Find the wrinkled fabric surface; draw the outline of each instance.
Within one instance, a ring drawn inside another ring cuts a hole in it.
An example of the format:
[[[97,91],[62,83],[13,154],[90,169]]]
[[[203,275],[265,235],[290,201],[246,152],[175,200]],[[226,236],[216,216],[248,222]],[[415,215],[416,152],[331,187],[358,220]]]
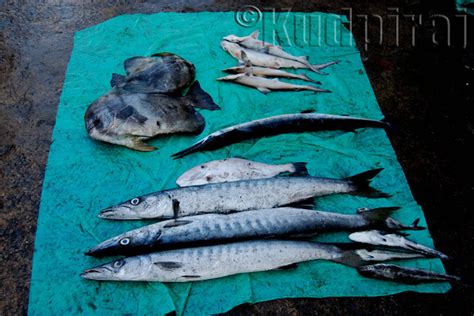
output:
[[[466,14],[474,15],[474,0],[456,0],[456,7],[458,11],[468,13]]]
[[[386,168],[372,183],[375,187],[393,195],[386,199],[369,199],[345,194],[317,198],[317,209],[352,214],[360,207],[403,206],[393,217],[407,224],[420,217],[420,225],[426,226],[422,210],[415,201],[385,131],[378,129],[364,129],[353,132],[326,132],[282,135],[233,145],[216,151],[194,154],[178,160],[170,159],[171,154],[188,146],[205,135],[227,126],[269,116],[312,109],[322,113],[351,115],[375,119],[383,118],[351,34],[342,25],[339,17],[325,14],[293,13],[287,17],[285,26],[270,14],[265,14],[263,22],[251,28],[242,27],[235,21],[233,12],[205,13],[160,13],[152,15],[129,15],[121,16],[76,33],[74,45],[59,106],[43,188],[37,230],[29,304],[29,313],[33,315],[71,313],[98,314],[110,313],[127,314],[162,314],[176,310],[178,314],[208,314],[226,311],[237,305],[281,298],[299,297],[377,296],[409,291],[443,293],[451,287],[446,283],[411,286],[360,277],[354,269],[333,263],[320,261],[301,263],[297,269],[236,275],[220,279],[191,283],[163,284],[159,283],[99,282],[80,279],[79,275],[83,270],[107,261],[84,256],[83,252],[104,239],[145,224],[141,222],[106,221],[96,217],[99,210],[138,195],[174,187],[176,178],[192,166],[211,160],[234,156],[269,163],[280,163],[306,161],[311,175],[340,178],[374,168]],[[161,136],[149,142],[160,149],[149,153],[138,152],[122,147],[93,141],[87,136],[83,118],[87,106],[110,89],[109,84],[112,72],[124,73],[122,64],[125,59],[134,56],[150,55],[157,52],[174,52],[196,65],[198,81],[223,110],[214,112],[199,110],[206,119],[206,128],[200,136]],[[214,80],[223,74],[222,69],[236,65],[236,61],[219,47],[221,37],[233,33],[243,36],[262,26],[265,22],[265,40],[272,41],[273,30],[283,39],[281,43],[287,51],[296,55],[307,55],[314,64],[338,59],[342,62],[325,70],[330,75],[324,76],[300,70],[314,79],[322,81],[322,87],[332,90],[332,94],[315,94],[311,92],[275,92],[264,95],[254,89]],[[441,261],[433,259],[398,262],[402,265],[444,272]],[[434,246],[428,231],[411,232],[410,238],[426,245]],[[346,232],[316,237],[318,241],[349,242]],[[314,23],[304,38],[304,25],[310,15]],[[284,40],[285,28],[292,41]]]

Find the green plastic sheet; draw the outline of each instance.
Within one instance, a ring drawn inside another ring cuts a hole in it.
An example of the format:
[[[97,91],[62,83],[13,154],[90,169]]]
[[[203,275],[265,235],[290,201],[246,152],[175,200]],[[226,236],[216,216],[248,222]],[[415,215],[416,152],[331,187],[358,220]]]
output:
[[[385,131],[377,129],[365,129],[354,132],[326,132],[284,135],[236,144],[216,151],[194,154],[179,160],[171,160],[170,155],[209,133],[230,125],[273,115],[312,109],[322,113],[341,114],[378,119],[383,118],[351,34],[342,24],[345,20],[338,16],[314,13],[294,13],[287,15],[285,24],[270,13],[264,15],[259,24],[250,28],[238,25],[232,12],[160,13],[152,15],[124,15],[76,33],[71,57],[58,110],[43,188],[37,231],[30,294],[29,311],[30,315],[89,314],[164,314],[175,310],[179,314],[209,314],[227,311],[237,305],[281,298],[300,297],[379,296],[406,291],[444,293],[451,287],[446,283],[412,286],[363,278],[354,269],[333,263],[320,261],[302,263],[293,271],[276,271],[237,275],[210,281],[177,284],[99,282],[80,279],[82,270],[106,261],[83,256],[83,252],[100,241],[146,223],[104,221],[96,217],[99,210],[138,195],[173,187],[178,176],[192,166],[211,160],[234,156],[270,163],[306,161],[312,175],[341,178],[374,168],[386,168],[372,183],[376,187],[394,196],[386,199],[370,199],[347,195],[328,196],[316,200],[317,209],[353,214],[358,207],[404,206],[394,217],[406,223],[421,217],[420,225],[426,225],[422,210],[415,201]],[[86,134],[83,117],[87,106],[110,89],[109,82],[112,72],[124,73],[122,63],[127,57],[147,55],[162,51],[173,52],[193,62],[201,85],[221,107],[221,111],[201,111],[207,121],[205,131],[199,136],[164,136],[150,142],[160,150],[148,153],[136,152],[123,147],[92,141]],[[270,42],[276,33],[286,50],[297,55],[308,55],[311,62],[318,63],[339,59],[342,63],[327,69],[328,77],[306,72],[334,92],[330,94],[315,94],[311,92],[276,92],[265,95],[254,89],[214,80],[224,74],[220,71],[237,63],[219,47],[220,38],[229,34],[245,35],[258,28],[265,29],[264,38]],[[441,262],[433,259],[405,261],[399,264],[445,272]],[[428,246],[433,246],[428,230],[411,233],[411,238]],[[346,233],[319,236],[318,241],[348,241]],[[313,22],[311,31],[304,28],[310,16]],[[304,43],[304,30],[309,40]],[[286,32],[292,41],[286,40]]]

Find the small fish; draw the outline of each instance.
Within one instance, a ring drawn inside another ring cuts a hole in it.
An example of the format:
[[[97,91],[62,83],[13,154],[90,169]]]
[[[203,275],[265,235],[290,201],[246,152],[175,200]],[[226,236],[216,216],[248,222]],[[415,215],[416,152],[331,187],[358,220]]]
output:
[[[308,68],[318,73],[321,73],[320,70],[328,66],[327,64],[319,65],[311,65],[308,61],[306,56],[294,56],[282,50],[282,48],[266,42],[258,40],[259,32],[258,30],[252,33],[248,36],[242,37],[231,35],[224,37],[224,40],[230,42],[238,44],[243,47],[256,51],[260,53],[267,54],[298,62],[304,65]],[[336,62],[338,61],[330,63],[333,64],[338,63]]]
[[[387,128],[389,125],[383,122],[361,118],[323,114],[309,113],[307,111],[297,114],[284,114],[256,120],[236,125],[214,132],[187,148],[172,155],[175,158],[180,158],[195,152],[203,151],[214,150],[236,143],[252,139],[290,133],[312,132],[326,130],[341,130],[352,131],[356,129],[369,127],[380,128]]]
[[[215,105],[210,96],[200,88],[199,84],[196,80],[189,90],[186,96],[173,96],[165,94],[148,94],[132,93],[115,87],[107,94],[94,101],[88,108],[85,114],[86,129],[90,137],[97,140],[124,146],[140,151],[151,151],[157,149],[142,141],[158,135],[176,133],[200,133],[203,129],[205,124],[203,116],[195,111],[194,107],[209,108]]]
[[[303,175],[307,175],[306,163],[297,162],[297,163],[280,164],[276,165],[272,164],[268,164],[237,158],[226,158],[228,159],[210,161],[191,168],[180,176],[176,181],[177,185],[181,187],[187,186],[198,185],[221,182],[227,182],[254,179],[268,178],[283,174]]]
[[[349,235],[349,239],[356,242],[379,246],[396,247],[408,250],[422,254],[426,256],[435,257],[443,259],[449,259],[449,257],[441,252],[417,243],[407,239],[399,234],[391,233],[387,233],[376,230],[371,230],[369,231],[356,232]]]
[[[253,50],[245,48],[235,43],[224,40],[221,43],[221,47],[233,57],[240,61],[241,63],[245,63],[244,59],[247,58],[251,65],[277,69],[280,68],[307,69],[309,69],[317,73],[322,74],[320,70],[321,70],[327,67],[338,63],[338,61],[333,61],[321,64],[315,65],[311,65],[302,63],[294,60],[286,59],[281,57],[270,55]],[[242,56],[242,52],[244,52],[246,56]]]
[[[278,177],[209,184],[171,189],[140,196],[101,211],[99,218],[120,220],[139,219],[157,219],[162,220],[208,213],[226,213],[284,206],[300,202],[305,202],[314,197],[342,193],[364,196],[372,198],[388,197],[388,195],[369,186],[371,179],[380,173],[383,169],[374,169],[343,179],[318,178],[309,176],[299,177]]]
[[[373,265],[361,266],[357,268],[358,272],[362,275],[366,277],[408,284],[416,284],[434,282],[460,282],[461,280],[459,277],[450,275],[437,273],[427,270],[404,267],[391,264],[375,264]]]
[[[185,246],[194,246],[202,244],[229,242],[238,240],[286,237],[310,237],[318,233],[333,231],[351,231],[372,228],[380,228],[393,230],[404,229],[413,229],[418,230],[423,228],[414,225],[406,226],[389,217],[399,207],[380,208],[366,211],[353,215],[294,208],[285,207],[279,208],[255,210],[225,214],[208,214],[191,216],[180,219],[175,219],[159,222],[126,232],[103,242],[88,251],[86,255],[98,256],[111,255],[129,255]]]
[[[292,73],[277,69],[261,67],[253,66],[239,66],[235,67],[231,67],[223,70],[225,72],[233,74],[238,74],[245,73],[249,72],[256,76],[265,77],[276,77],[292,79],[297,79],[305,81],[312,82],[316,84],[321,84],[321,82],[312,79],[308,77],[304,74],[298,74]]]
[[[195,78],[195,68],[193,64],[186,60],[176,55],[168,53],[159,53],[149,57],[134,57],[127,59],[124,63],[124,67],[127,74],[126,76],[115,74],[112,75],[111,86],[120,88],[130,92],[139,93],[157,93],[176,94],[181,92],[192,84]]]
[[[265,94],[274,91],[300,91],[307,90],[317,92],[331,92],[330,90],[322,89],[313,86],[307,85],[302,85],[292,84],[285,82],[279,81],[277,78],[271,79],[257,76],[247,73],[242,74],[230,75],[216,79],[219,81],[228,81],[255,88],[261,92]]]
[[[327,260],[353,267],[380,261],[410,258],[410,255],[403,255],[387,251],[368,251],[364,249],[354,250],[344,250],[334,245],[302,241],[274,240],[256,240],[225,244],[164,251],[124,258],[86,270],[80,276],[86,279],[109,281],[147,281],[170,282],[182,282],[206,280],[244,273],[273,270],[277,269],[284,270],[295,268],[297,263],[314,260]]]

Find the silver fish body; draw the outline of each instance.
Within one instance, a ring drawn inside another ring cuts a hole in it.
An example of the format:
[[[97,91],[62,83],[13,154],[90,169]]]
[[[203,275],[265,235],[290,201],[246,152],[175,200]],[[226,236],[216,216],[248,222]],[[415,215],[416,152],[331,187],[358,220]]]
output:
[[[444,259],[449,259],[449,257],[441,252],[426,246],[419,244],[408,239],[398,234],[394,233],[390,233],[382,232],[378,230],[372,230],[368,231],[355,232],[349,235],[349,239],[355,242],[363,243],[377,246],[396,247],[419,253],[425,255],[425,256],[436,257]]]
[[[81,275],[83,278],[95,280],[118,281],[143,281],[176,282],[198,281],[218,278],[236,274],[272,270],[282,268],[288,268],[297,263],[312,260],[328,260],[352,266],[358,266],[375,261],[397,259],[401,258],[399,254],[394,253],[394,256],[390,256],[390,252],[371,252],[363,249],[359,251],[349,250],[343,250],[333,245],[299,241],[265,240],[257,240],[218,245],[165,251],[125,258],[90,269],[85,270]]]
[[[85,254],[94,256],[135,254],[171,248],[175,248],[192,245],[225,242],[250,239],[301,236],[311,236],[317,233],[332,231],[350,231],[377,227],[387,229],[419,229],[416,227],[404,226],[388,216],[399,208],[393,207],[376,209],[353,215],[293,208],[282,208],[266,209],[226,214],[208,214],[192,216],[180,219],[174,219],[160,222],[129,231],[105,241],[90,250]]]
[[[130,92],[141,93],[158,93],[175,94],[181,92],[192,84],[195,78],[195,68],[193,64],[186,60],[176,55],[168,53],[155,54],[151,57],[134,57],[127,59],[124,63],[124,67],[127,75],[125,76],[114,74],[111,81],[111,86],[121,88]]]
[[[267,164],[259,162],[238,158],[226,158],[228,159],[210,161],[191,168],[181,175],[176,181],[177,185],[181,187],[187,186],[198,185],[221,182],[227,182],[243,180],[267,178],[273,177],[284,173],[291,174],[307,174],[306,163],[271,164]]]
[[[415,284],[437,282],[458,282],[462,280],[459,277],[445,274],[437,273],[427,270],[413,268],[403,267],[391,264],[380,264],[369,265],[358,267],[357,269],[360,274],[366,277],[401,283],[411,284]]]
[[[307,200],[314,197],[340,193],[344,193],[374,197],[386,197],[387,195],[370,187],[368,182],[383,169],[375,169],[344,179],[336,179],[312,177],[276,177],[264,179],[245,180],[186,187],[161,191],[138,197],[101,211],[99,218],[123,220],[132,219],[168,219],[208,213],[226,213],[266,208],[273,208]]]
[[[252,75],[252,74],[245,73],[245,74],[230,75],[216,79],[219,81],[225,81],[234,82],[243,85],[255,88],[261,92],[265,94],[272,91],[302,91],[306,90],[316,92],[331,92],[331,91],[308,85],[300,85],[283,82],[275,78],[271,79]]]
[[[193,107],[199,106],[199,100],[194,94],[194,90],[204,93],[196,82],[193,86],[190,94],[181,97],[162,94],[147,94],[133,93],[117,88],[112,89],[109,93],[99,98],[89,106],[85,114],[86,128],[90,137],[94,139],[124,146],[145,152],[156,149],[142,141],[161,134],[182,133],[200,133],[203,129],[205,124],[204,119]]]
[[[241,142],[245,140],[290,133],[313,132],[325,130],[348,130],[352,131],[359,128],[371,127],[376,128],[386,128],[390,125],[384,122],[354,117],[312,113],[299,113],[297,114],[286,114],[269,117],[239,124],[222,129],[212,133],[185,149],[172,155],[175,158],[180,158],[195,152],[213,150],[219,149],[228,145]]]
[[[239,74],[249,72],[256,76],[267,77],[276,77],[292,79],[297,79],[315,83],[320,84],[322,83],[318,81],[315,81],[304,74],[300,74],[287,72],[283,70],[270,68],[261,67],[253,66],[248,67],[246,66],[239,66],[235,67],[231,67],[223,70],[225,72],[235,74]]]
[[[280,68],[305,69],[309,69],[314,71],[320,74],[320,70],[329,66],[337,63],[337,61],[334,61],[317,65],[311,65],[307,64],[297,61],[263,53],[250,49],[246,49],[238,44],[223,40],[221,43],[221,47],[233,57],[243,63],[247,60],[249,61],[251,65],[277,69]],[[244,51],[245,56],[241,55]]]

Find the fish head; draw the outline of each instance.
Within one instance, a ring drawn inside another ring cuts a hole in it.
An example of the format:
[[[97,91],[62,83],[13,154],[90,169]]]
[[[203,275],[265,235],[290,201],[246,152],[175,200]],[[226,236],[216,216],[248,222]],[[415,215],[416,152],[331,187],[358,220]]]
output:
[[[223,38],[223,40],[234,43],[239,43],[246,39],[246,37],[241,37],[234,35],[228,35]]]
[[[141,263],[140,258],[136,257],[130,257],[128,258],[124,258],[89,269],[86,269],[81,275],[82,278],[93,280],[113,281],[128,280],[133,280],[139,278],[140,268]]]
[[[240,53],[242,49],[238,44],[224,40],[220,42],[222,49],[227,52],[235,58],[239,59],[240,60],[241,58]]]
[[[146,252],[151,249],[159,242],[162,232],[159,224],[153,224],[124,233],[109,239],[88,250],[85,254],[98,257],[102,256],[125,255],[131,255]]]
[[[174,204],[172,199],[165,191],[157,194],[151,194],[134,198],[114,206],[105,209],[100,212],[98,216],[100,218],[106,219],[123,220],[146,219],[168,219],[174,216]]]
[[[379,263],[377,264],[366,265],[358,267],[357,266],[357,271],[362,275],[368,277],[375,278],[383,276],[389,276],[393,274],[393,265]]]
[[[372,230],[368,231],[363,231],[351,233],[348,238],[352,241],[362,243],[374,245],[386,245],[389,239],[386,237],[390,237],[389,235],[377,230]]]
[[[181,175],[176,181],[177,185],[181,187],[193,185],[200,185],[209,183],[213,178],[209,178],[211,169],[209,168],[208,163],[204,163],[190,169]]]

